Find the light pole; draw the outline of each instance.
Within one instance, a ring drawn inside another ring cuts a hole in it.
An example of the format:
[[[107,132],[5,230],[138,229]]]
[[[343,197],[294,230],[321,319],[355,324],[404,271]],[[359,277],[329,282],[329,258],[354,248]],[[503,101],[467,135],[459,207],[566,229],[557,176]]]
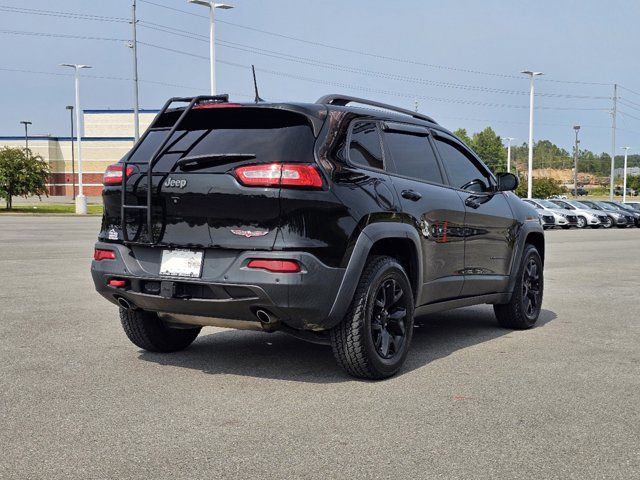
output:
[[[575,136],[574,159],[574,197],[577,197],[577,183],[578,161],[579,143],[578,136],[580,128],[580,125],[575,125],[573,128],[575,132]]]
[[[130,45],[132,49],[133,56],[134,104],[134,137],[136,143],[139,139],[139,99],[138,76],[137,46],[137,26],[136,9],[137,7],[136,0],[133,0],[132,7],[132,41]]]
[[[508,141],[507,150],[507,172],[510,173],[511,171],[511,145],[512,141],[516,138],[512,137],[506,137],[507,143]]]
[[[79,64],[61,64],[61,66],[66,67],[73,68],[75,75],[75,114],[76,124],[77,146],[78,172],[78,194],[75,199],[76,209],[76,214],[80,214],[85,215],[87,212],[87,203],[83,191],[82,160],[80,114],[80,78],[79,74],[81,69],[87,68],[91,68],[91,66]]]
[[[235,8],[231,5],[221,3],[217,3],[207,0],[189,0],[190,3],[201,5],[209,8],[210,26],[210,89],[211,95],[216,95],[217,93],[215,70],[215,8],[224,9],[230,9]]]
[[[24,125],[25,131],[25,156],[28,157],[29,148],[28,143],[28,126],[32,124],[32,122],[28,121],[21,121],[20,123]]]
[[[528,161],[527,198],[532,199],[532,184],[533,150],[533,131],[534,109],[534,78],[543,74],[542,72],[526,71],[522,71],[521,73],[530,76],[530,108],[529,131],[529,140]]]
[[[624,157],[623,178],[623,203],[626,203],[627,178],[627,166],[628,150],[631,148],[627,146],[625,147],[621,147],[625,152]]]
[[[74,107],[70,105],[65,108],[70,111],[70,120],[71,142],[71,146],[72,180],[72,197],[75,202],[76,194],[75,169],[75,165],[74,142],[74,134],[73,113]]]

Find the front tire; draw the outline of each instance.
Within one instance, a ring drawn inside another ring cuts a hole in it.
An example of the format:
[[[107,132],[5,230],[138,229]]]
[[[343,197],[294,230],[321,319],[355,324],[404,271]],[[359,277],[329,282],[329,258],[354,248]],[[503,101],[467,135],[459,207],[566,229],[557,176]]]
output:
[[[585,217],[583,216],[579,216],[578,219],[577,228],[582,229],[586,227],[587,225],[587,221]]]
[[[139,310],[127,310],[120,307],[120,318],[124,331],[131,342],[140,348],[152,352],[165,353],[178,351],[187,348],[197,337],[201,329],[200,327],[184,329],[169,328],[158,316],[156,313]]]
[[[542,260],[536,248],[532,244],[527,244],[523,253],[517,280],[513,294],[509,303],[500,305],[494,305],[494,311],[499,324],[505,328],[516,329],[528,329],[534,326],[538,319],[541,309],[544,281]]]
[[[342,322],[331,330],[330,335],[333,352],[338,363],[349,374],[355,377],[369,379],[382,379],[394,375],[403,365],[407,355],[411,341],[413,329],[414,301],[413,294],[408,277],[402,266],[393,258],[386,256],[377,256],[369,259],[357,287],[351,306]]]

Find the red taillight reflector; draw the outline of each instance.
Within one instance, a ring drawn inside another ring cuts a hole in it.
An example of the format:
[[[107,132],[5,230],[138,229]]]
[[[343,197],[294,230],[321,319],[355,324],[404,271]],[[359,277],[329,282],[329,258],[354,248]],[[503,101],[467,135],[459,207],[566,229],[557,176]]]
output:
[[[299,263],[294,260],[279,260],[257,259],[253,259],[247,264],[248,268],[261,269],[276,273],[298,273],[301,269]]]
[[[323,184],[321,175],[315,166],[307,164],[295,164],[269,163],[271,164],[252,165],[235,168],[235,174],[240,183],[247,186],[281,186],[294,187],[321,188]]]
[[[118,279],[112,279],[108,281],[109,286],[117,288],[122,288],[126,286],[126,280]]]
[[[115,252],[111,250],[98,249],[94,249],[94,260],[98,261],[107,260],[112,260],[116,258]]]
[[[118,185],[122,184],[122,164],[114,164],[109,166],[108,166],[104,174],[103,181],[104,186],[114,185]],[[132,166],[127,166],[126,173],[127,177],[133,173],[134,169]]]

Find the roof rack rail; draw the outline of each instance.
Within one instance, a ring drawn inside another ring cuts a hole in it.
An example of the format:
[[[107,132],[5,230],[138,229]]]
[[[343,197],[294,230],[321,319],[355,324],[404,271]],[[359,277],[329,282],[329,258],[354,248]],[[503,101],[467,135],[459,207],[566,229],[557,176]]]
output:
[[[315,102],[318,104],[324,104],[344,106],[350,103],[356,103],[380,108],[407,115],[417,119],[423,120],[437,124],[437,122],[431,117],[416,112],[391,105],[379,102],[351,96],[336,94],[330,94],[322,97]]]

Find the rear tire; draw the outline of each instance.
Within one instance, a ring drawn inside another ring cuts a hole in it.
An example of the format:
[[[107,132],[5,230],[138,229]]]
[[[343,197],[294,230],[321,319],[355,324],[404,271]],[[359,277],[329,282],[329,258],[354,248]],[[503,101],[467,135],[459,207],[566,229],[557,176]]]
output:
[[[126,334],[130,341],[138,347],[151,352],[165,353],[178,351],[187,348],[197,337],[201,329],[200,327],[195,328],[183,329],[170,328],[160,319],[156,313],[139,310],[127,310],[120,307],[120,317],[121,323]]]
[[[532,244],[527,244],[524,250],[514,291],[509,303],[500,305],[494,305],[494,311],[499,324],[505,328],[522,330],[532,328],[537,321],[541,310],[544,282],[542,260],[536,248]]]
[[[355,377],[369,379],[382,379],[394,375],[404,364],[412,338],[414,306],[413,292],[407,275],[402,266],[393,258],[386,256],[378,256],[369,258],[357,287],[351,306],[342,322],[330,331],[331,343],[335,358],[347,373]]]

